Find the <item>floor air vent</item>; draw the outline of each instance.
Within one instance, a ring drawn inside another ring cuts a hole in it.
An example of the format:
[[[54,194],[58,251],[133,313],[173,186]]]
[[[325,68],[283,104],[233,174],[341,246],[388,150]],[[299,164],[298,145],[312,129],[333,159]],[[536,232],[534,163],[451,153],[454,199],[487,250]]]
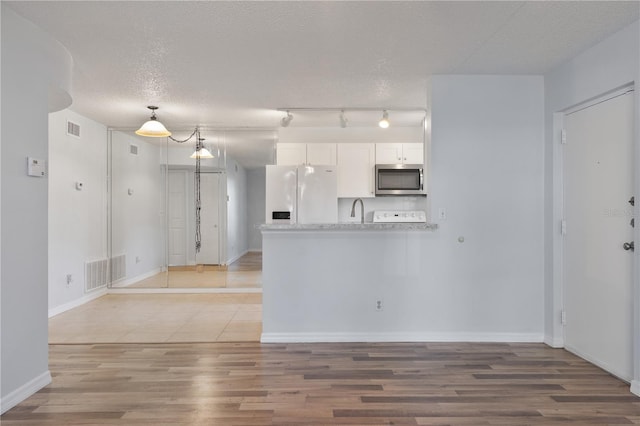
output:
[[[114,282],[126,277],[126,255],[121,255],[113,258],[111,264],[108,259],[103,259],[85,263],[85,292],[89,292],[107,286],[110,279]]]
[[[126,255],[120,255],[112,258],[111,271],[112,281],[115,282],[125,278],[126,276]]]
[[[87,292],[95,290],[106,286],[108,281],[108,259],[99,260],[85,263],[85,291]]]

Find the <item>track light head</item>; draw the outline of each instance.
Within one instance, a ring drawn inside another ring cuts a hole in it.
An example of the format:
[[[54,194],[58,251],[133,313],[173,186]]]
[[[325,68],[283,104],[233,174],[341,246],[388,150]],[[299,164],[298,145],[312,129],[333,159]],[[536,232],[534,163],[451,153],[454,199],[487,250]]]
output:
[[[342,128],[346,128],[348,123],[348,119],[346,118],[344,110],[341,110],[340,117],[339,115],[340,121],[340,125]]]
[[[388,117],[388,112],[385,110],[384,109],[382,119],[380,120],[378,124],[379,126],[380,127],[384,129],[388,128],[390,124]]]
[[[284,127],[288,127],[292,120],[293,120],[293,116],[287,109],[287,115],[281,119],[281,126]]]

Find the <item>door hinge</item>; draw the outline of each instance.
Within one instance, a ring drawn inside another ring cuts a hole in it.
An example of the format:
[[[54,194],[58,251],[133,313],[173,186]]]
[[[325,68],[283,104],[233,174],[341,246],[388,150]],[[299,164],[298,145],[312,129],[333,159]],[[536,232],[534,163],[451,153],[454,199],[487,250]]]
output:
[[[560,317],[561,323],[562,325],[566,325],[566,319],[567,321],[566,315],[566,311],[564,310],[563,309],[560,313]]]
[[[566,235],[567,229],[567,227],[566,220],[562,219],[560,225],[560,231],[562,236]]]
[[[560,133],[561,144],[566,144],[567,142],[566,130],[564,129],[562,129]]]

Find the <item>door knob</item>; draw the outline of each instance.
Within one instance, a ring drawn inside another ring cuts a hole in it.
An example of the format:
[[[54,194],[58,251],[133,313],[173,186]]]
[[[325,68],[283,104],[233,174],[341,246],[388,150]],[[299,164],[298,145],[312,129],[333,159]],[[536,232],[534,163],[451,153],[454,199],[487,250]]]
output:
[[[633,241],[629,243],[625,242],[623,245],[624,250],[629,250],[634,251],[634,243]]]

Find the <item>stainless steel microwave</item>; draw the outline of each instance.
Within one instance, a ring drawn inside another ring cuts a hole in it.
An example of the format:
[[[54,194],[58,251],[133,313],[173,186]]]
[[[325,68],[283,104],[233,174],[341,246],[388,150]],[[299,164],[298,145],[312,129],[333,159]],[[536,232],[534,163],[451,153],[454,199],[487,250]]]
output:
[[[377,164],[375,167],[375,195],[426,195],[424,191],[424,176],[423,165],[419,164]]]

